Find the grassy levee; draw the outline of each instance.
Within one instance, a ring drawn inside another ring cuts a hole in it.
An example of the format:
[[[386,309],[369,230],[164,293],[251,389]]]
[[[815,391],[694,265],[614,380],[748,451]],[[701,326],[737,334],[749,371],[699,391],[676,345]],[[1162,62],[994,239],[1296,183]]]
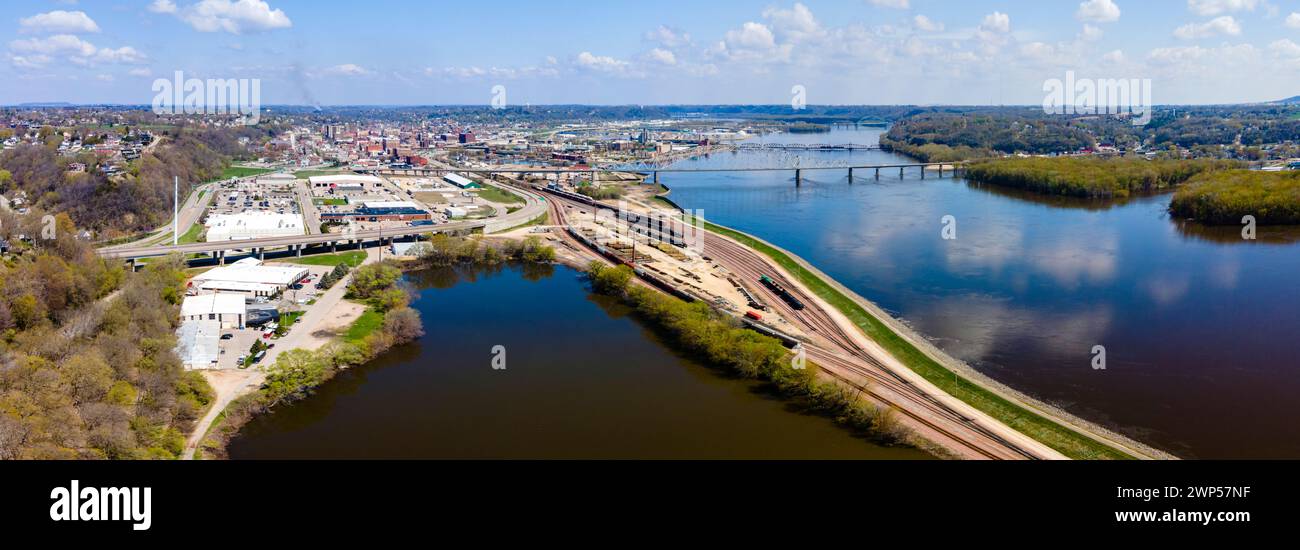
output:
[[[1130,455],[1051,420],[1003,397],[959,375],[933,359],[866,310],[860,304],[846,296],[783,252],[752,236],[705,221],[706,229],[735,240],[767,256],[795,277],[814,293],[840,311],[870,338],[908,367],[943,391],[1044,444],[1073,459],[1133,459]]]

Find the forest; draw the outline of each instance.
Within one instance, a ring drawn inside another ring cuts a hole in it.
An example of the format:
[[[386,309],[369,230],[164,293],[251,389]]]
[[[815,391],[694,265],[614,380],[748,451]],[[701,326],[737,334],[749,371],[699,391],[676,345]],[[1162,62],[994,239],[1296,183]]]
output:
[[[972,182],[1024,189],[1047,194],[1094,198],[1123,198],[1137,192],[1151,192],[1167,189],[1182,183],[1199,174],[1239,167],[1240,163],[1232,161],[1204,160],[1147,160],[1131,158],[1073,157],[1021,157],[978,161],[967,166],[966,178]]]
[[[152,262],[144,271],[130,275],[122,266],[99,258],[86,242],[76,238],[77,230],[68,214],[58,213],[49,227],[39,214],[22,216],[0,211],[0,231],[12,247],[0,269],[0,459],[170,459],[181,455],[186,434],[211,401],[213,392],[199,375],[184,370],[174,350],[184,275],[182,264],[175,258]]]
[[[100,239],[109,239],[155,229],[170,220],[173,203],[173,177],[179,177],[181,197],[186,196],[196,185],[219,178],[231,159],[248,156],[239,138],[261,139],[267,135],[268,128],[194,128],[182,126],[158,134],[165,141],[130,164],[123,174],[108,175],[94,169],[83,172],[67,172],[69,162],[88,159],[62,157],[57,150],[58,142],[21,145],[0,155],[0,193],[9,196],[19,190],[26,192],[32,205],[47,211],[68,213],[78,228],[90,231]]]
[[[1295,141],[1300,141],[1300,108],[1288,105],[1164,107],[1154,109],[1151,122],[1136,127],[1123,117],[1091,115],[1071,116],[1044,114],[1040,108],[1016,107],[941,110],[921,112],[897,121],[881,139],[882,147],[928,162],[948,162],[1021,153],[1034,155],[1067,153],[1103,145],[1132,149],[1142,145],[1149,151],[1165,151],[1174,146],[1190,150],[1196,158],[1235,158],[1258,160],[1267,157],[1266,150],[1273,150],[1278,159],[1296,153]]]
[[[1174,194],[1169,211],[1177,217],[1191,219],[1210,225],[1241,225],[1245,215],[1254,216],[1258,225],[1291,225],[1300,224],[1300,171],[1272,172],[1241,170],[1231,170],[1198,175],[1190,180]]]

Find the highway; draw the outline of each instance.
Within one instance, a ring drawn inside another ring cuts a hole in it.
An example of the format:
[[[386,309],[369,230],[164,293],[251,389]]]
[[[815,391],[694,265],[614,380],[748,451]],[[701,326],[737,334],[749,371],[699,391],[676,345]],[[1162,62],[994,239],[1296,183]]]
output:
[[[174,246],[167,244],[130,244],[104,248],[97,251],[101,257],[127,259],[163,256],[175,253],[184,254],[221,252],[235,250],[261,250],[288,247],[301,247],[316,245],[342,244],[427,234],[485,229],[490,225],[501,227],[510,227],[528,222],[546,211],[546,202],[540,195],[512,187],[511,190],[523,195],[525,199],[525,207],[499,218],[390,229],[357,231],[350,233],[335,233],[287,236],[231,241],[191,243]]]

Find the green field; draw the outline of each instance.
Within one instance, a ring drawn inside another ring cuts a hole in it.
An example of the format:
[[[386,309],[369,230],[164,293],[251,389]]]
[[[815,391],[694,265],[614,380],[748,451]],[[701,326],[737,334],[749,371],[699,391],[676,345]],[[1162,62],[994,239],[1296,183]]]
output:
[[[357,267],[366,259],[366,252],[354,250],[339,253],[305,256],[288,260],[296,264],[320,266],[336,266],[340,264],[345,264],[351,267]]]
[[[367,309],[349,328],[344,335],[344,340],[348,342],[359,342],[363,340],[370,334],[377,330],[383,325],[384,319],[384,314],[373,309]]]
[[[342,206],[347,204],[347,200],[343,198],[316,198],[318,199],[313,199],[313,203],[317,205]]]
[[[1133,458],[1120,451],[1057,423],[1006,399],[964,378],[932,359],[862,307],[779,250],[743,233],[705,222],[708,230],[727,236],[769,257],[820,297],[838,309],[874,341],[910,368],[943,391],[1001,421],[1011,427],[1073,459],[1126,459]]]
[[[186,233],[182,234],[178,240],[178,244],[186,244],[200,242],[200,236],[205,228],[205,226],[196,222]]]
[[[488,185],[476,192],[479,197],[488,201],[503,204],[521,204],[525,202],[523,198],[493,186]]]
[[[232,166],[226,168],[223,170],[221,179],[239,178],[259,175],[275,171],[271,169]]]

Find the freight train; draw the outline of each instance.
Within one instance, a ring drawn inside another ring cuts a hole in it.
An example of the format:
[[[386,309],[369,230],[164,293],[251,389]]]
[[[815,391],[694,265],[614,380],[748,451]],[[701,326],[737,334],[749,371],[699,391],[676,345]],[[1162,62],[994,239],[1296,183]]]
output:
[[[805,309],[805,305],[780,284],[766,275],[761,275],[759,281],[767,287],[795,310],[801,310]]]

